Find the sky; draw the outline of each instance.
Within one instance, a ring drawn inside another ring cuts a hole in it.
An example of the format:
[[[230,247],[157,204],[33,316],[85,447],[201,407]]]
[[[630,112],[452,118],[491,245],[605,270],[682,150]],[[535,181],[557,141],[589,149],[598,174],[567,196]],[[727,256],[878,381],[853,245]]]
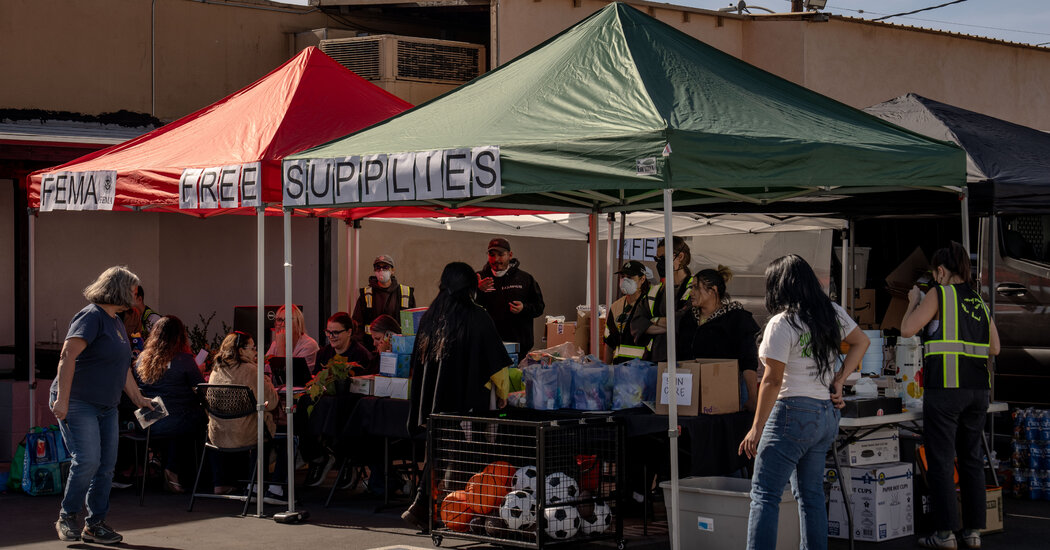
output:
[[[1046,0],[967,0],[959,3],[911,15],[886,19],[892,23],[957,32],[1028,44],[1042,44],[1050,48],[1050,3]],[[825,12],[838,15],[871,19],[946,3],[952,0],[827,0]],[[716,9],[738,3],[730,0],[671,0],[672,3],[707,9]],[[755,0],[746,2],[752,6],[760,6],[778,12],[787,12],[790,8],[790,0]],[[763,10],[753,9],[751,13],[762,14]]]

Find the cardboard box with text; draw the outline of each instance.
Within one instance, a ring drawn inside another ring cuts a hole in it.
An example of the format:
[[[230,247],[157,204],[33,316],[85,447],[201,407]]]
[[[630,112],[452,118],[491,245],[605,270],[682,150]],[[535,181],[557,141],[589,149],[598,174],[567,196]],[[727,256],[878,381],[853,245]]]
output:
[[[678,416],[695,416],[699,414],[725,414],[739,411],[739,368],[736,359],[699,359],[691,361],[679,362],[677,368]],[[666,415],[669,411],[668,385],[665,381],[667,370],[667,363],[660,363],[658,367],[656,414]]]

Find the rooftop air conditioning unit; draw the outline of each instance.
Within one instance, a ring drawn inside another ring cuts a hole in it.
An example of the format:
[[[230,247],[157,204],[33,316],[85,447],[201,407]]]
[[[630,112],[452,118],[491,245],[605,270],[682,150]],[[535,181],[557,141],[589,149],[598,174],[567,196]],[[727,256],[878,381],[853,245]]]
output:
[[[320,49],[341,64],[365,79],[383,81],[398,80],[459,85],[484,73],[485,47],[469,43],[391,35],[376,35],[360,37],[321,40]]]

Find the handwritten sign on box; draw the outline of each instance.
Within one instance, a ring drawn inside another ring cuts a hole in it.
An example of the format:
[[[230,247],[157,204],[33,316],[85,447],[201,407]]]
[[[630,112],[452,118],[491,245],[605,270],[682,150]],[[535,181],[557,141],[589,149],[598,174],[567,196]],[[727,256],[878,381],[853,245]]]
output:
[[[695,416],[699,414],[725,414],[739,411],[739,373],[738,364],[735,359],[697,359],[691,361],[679,362],[675,373],[680,385],[686,380],[690,380],[689,389],[679,385],[678,392],[679,404],[677,410],[679,416]],[[659,395],[655,409],[657,414],[666,415],[669,409],[667,401],[667,363],[660,363],[658,367]],[[689,395],[688,405],[682,398]]]

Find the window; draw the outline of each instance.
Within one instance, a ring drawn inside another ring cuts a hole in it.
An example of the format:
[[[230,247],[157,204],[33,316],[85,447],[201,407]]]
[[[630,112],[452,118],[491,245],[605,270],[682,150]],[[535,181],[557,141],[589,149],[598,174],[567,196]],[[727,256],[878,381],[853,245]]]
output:
[[[1050,214],[1043,214],[1039,215],[1027,215],[1003,217],[1001,240],[1002,253],[1006,257],[1044,264],[1050,264]]]

